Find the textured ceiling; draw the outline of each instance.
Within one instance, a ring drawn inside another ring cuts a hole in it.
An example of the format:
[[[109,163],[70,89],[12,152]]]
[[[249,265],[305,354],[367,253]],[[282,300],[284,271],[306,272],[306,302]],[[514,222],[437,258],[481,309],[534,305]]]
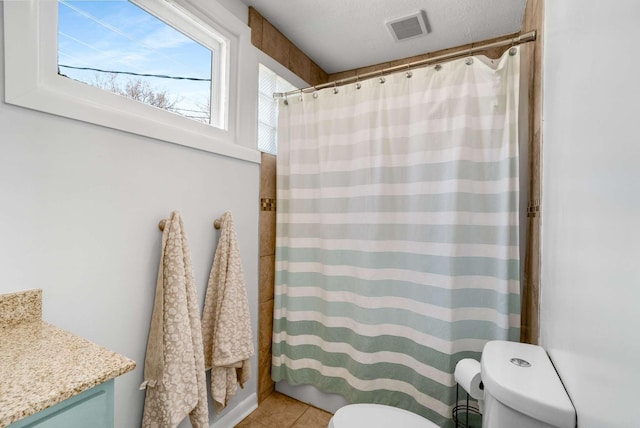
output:
[[[240,0],[248,6],[252,6],[328,73],[343,71],[484,40],[520,31],[526,0]],[[395,42],[384,22],[415,13],[419,11],[425,11],[430,31],[426,36]]]

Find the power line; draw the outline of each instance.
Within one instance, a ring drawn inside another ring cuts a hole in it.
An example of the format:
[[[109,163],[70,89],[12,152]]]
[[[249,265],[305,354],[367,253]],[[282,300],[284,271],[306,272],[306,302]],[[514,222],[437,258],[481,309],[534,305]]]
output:
[[[151,46],[143,40],[139,40],[129,35],[125,32],[114,26],[97,18],[86,11],[74,5],[69,4],[66,0],[60,0],[60,3],[72,10],[83,17],[92,21],[106,29],[129,40],[135,44],[156,52],[170,61],[181,66],[187,66],[184,64],[177,61],[172,57],[165,54],[162,51]],[[137,10],[139,10],[152,17],[167,27],[172,28],[163,21],[153,14],[132,3],[124,3],[130,5],[126,7],[132,6]],[[181,32],[176,30],[180,35],[185,36]],[[99,51],[99,49],[93,47],[91,48]]]
[[[136,76],[147,77],[154,77],[159,78],[180,80],[201,81],[206,81],[211,82],[211,79],[198,78],[192,77],[173,76],[139,73],[124,71],[120,71],[106,70],[88,67],[78,67],[60,64],[57,65],[60,67],[79,70],[86,70],[100,72],[104,73],[121,74]]]

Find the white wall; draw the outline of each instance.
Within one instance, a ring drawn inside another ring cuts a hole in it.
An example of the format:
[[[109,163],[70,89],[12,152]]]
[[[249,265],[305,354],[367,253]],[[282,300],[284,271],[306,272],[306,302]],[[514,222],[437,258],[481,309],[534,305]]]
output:
[[[192,256],[199,298],[202,305],[207,280],[219,234],[212,227],[213,220],[227,210],[233,211],[248,290],[253,329],[257,348],[259,165],[139,136],[0,103],[0,223],[2,227],[0,242],[0,294],[34,288],[43,288],[44,320],[133,359],[138,363],[135,370],[116,379],[116,428],[139,427],[143,408],[144,392],[137,389],[142,380],[145,352],[154,294],[161,239],[157,224],[173,210],[179,210],[184,219]],[[255,147],[257,80],[257,56],[247,50],[240,59],[243,68],[239,83],[242,88],[239,103],[241,135],[254,138],[237,143]],[[257,402],[257,366],[255,357],[252,362],[253,377],[232,401],[230,407],[217,417],[211,411],[212,426],[227,427],[231,417]],[[0,81],[4,82],[2,46],[0,39]],[[3,29],[0,6],[0,35]],[[4,83],[0,83],[0,96],[4,90]]]
[[[543,236],[541,323],[541,341],[552,357],[577,410],[579,428],[637,427],[637,388],[640,384],[638,327],[640,322],[640,141],[638,129],[640,93],[640,59],[636,53],[640,32],[640,2],[633,0],[606,2],[595,0],[550,0],[545,3],[543,206],[542,232]]]

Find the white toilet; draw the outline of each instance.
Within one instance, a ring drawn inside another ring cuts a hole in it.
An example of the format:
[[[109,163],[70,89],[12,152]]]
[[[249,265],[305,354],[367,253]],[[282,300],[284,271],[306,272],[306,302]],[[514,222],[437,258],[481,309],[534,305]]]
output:
[[[505,428],[509,427],[528,428],[576,428],[576,413],[569,397],[557,373],[544,349],[538,346],[506,341],[491,341],[486,344],[482,352],[481,365],[481,378],[484,385],[485,399],[483,418],[483,428]]]
[[[378,404],[351,404],[338,409],[328,424],[328,428],[387,428],[396,426],[403,428],[438,428],[438,426],[430,421],[414,413],[401,409],[389,406]]]
[[[576,428],[576,412],[546,352],[539,346],[503,341],[491,341],[485,345],[481,360],[481,377],[484,385],[485,397],[482,424],[483,428]],[[438,428],[435,424],[420,416],[402,409],[376,404],[352,404],[339,409],[330,421],[328,428],[387,428],[391,426],[406,428]]]

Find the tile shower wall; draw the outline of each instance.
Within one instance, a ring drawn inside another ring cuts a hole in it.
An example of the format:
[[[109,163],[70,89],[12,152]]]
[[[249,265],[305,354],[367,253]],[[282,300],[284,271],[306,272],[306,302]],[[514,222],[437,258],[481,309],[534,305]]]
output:
[[[303,52],[292,43],[276,28],[257,11],[253,7],[249,7],[249,25],[252,35],[251,40],[253,45],[267,54],[311,85],[317,85],[328,81],[328,74],[323,70]]]
[[[259,310],[258,393],[258,402],[262,401],[274,391],[274,383],[271,379],[271,353],[273,318],[274,296],[275,241],[276,223],[276,157],[269,154],[263,153],[261,167],[260,204],[260,255],[259,278]]]

